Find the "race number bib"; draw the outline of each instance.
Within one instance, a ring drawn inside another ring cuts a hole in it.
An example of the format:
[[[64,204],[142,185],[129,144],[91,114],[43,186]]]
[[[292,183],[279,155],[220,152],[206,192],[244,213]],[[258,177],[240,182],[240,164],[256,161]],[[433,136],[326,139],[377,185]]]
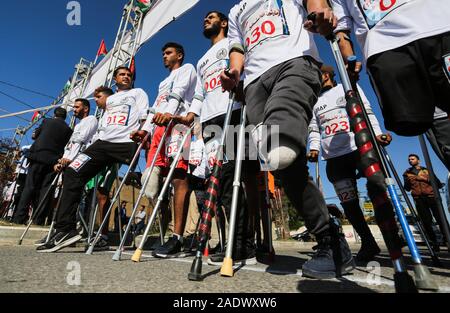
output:
[[[444,71],[446,74],[450,84],[450,54],[448,54],[443,57],[444,63]]]
[[[70,163],[69,168],[72,168],[74,171],[79,172],[82,167],[89,161],[92,159],[88,156],[84,154],[80,154]]]
[[[199,139],[196,139],[196,137],[193,137],[191,142],[189,158],[189,164],[193,165],[194,166],[199,166],[202,162],[203,158],[203,154],[205,146],[204,145],[203,140]]]
[[[131,106],[126,104],[122,104],[120,105],[114,106],[108,109],[108,113],[107,120],[106,122],[107,126],[127,126],[128,124],[130,114]]]
[[[346,180],[342,180],[335,183],[334,184],[335,191],[340,200],[341,203],[346,202],[352,201],[358,199],[358,196],[355,187],[355,182],[354,182],[350,179],[344,179]]]
[[[358,0],[357,2],[363,14],[368,25],[369,29],[373,27],[388,14],[402,5],[410,1],[411,0]]]
[[[244,38],[245,49],[247,53],[251,52],[256,47],[260,46],[265,41],[283,35],[289,35],[289,29],[285,17],[282,2],[274,0],[269,0],[251,15],[244,23]]]
[[[338,134],[346,133],[350,133],[350,122],[348,118],[347,112],[343,109],[339,109],[324,113],[320,117],[320,126],[321,130],[322,138],[332,137]]]
[[[214,138],[210,140],[205,144],[205,151],[207,158],[207,165],[210,171],[212,170],[217,160],[217,152],[220,145],[220,143],[219,138]],[[219,160],[223,157],[219,156]]]
[[[167,157],[172,158],[176,155],[180,147],[182,139],[183,139],[183,133],[180,131],[174,128],[174,130],[173,128],[171,134],[166,140],[166,153]]]
[[[219,60],[219,61],[215,63],[205,70],[204,77],[203,82],[204,80],[204,89],[205,93],[209,93],[214,91],[220,87],[221,87],[221,83],[220,76],[221,72],[227,68],[227,63],[229,63],[225,60]]]

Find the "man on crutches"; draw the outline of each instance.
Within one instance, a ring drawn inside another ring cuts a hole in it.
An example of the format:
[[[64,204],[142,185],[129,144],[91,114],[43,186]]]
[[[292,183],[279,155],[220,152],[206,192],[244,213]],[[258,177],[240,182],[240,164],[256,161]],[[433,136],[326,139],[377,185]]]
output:
[[[77,155],[85,150],[89,145],[98,127],[98,120],[93,116],[89,116],[90,110],[90,102],[86,99],[80,98],[75,100],[73,107],[73,113],[75,118],[79,119],[79,123],[75,126],[71,137],[65,148],[62,158],[58,160],[58,163],[54,165],[54,172],[60,173],[75,159]],[[45,237],[35,243],[36,246],[41,246],[47,242],[47,234]],[[53,225],[51,225],[51,232],[53,232]],[[59,208],[55,208],[56,211]],[[62,180],[61,176],[60,180]]]
[[[199,115],[202,126],[208,165],[211,171],[215,162],[214,158],[220,139],[219,133],[228,130],[227,126],[236,127],[241,124],[241,102],[237,100],[233,103],[232,113],[230,123],[223,129],[229,102],[229,93],[222,90],[219,76],[222,71],[228,68],[229,56],[229,42],[227,38],[228,30],[228,18],[222,13],[215,10],[206,14],[203,24],[204,28],[203,34],[211,43],[211,47],[197,63],[197,84],[195,96],[187,116],[183,118],[178,117],[174,119],[188,125],[193,122],[195,117]],[[241,195],[238,200],[237,225],[235,231],[235,242],[233,246],[233,259],[235,264],[256,264],[256,259],[254,239],[254,230],[251,222],[252,214],[249,214],[250,206],[256,207],[257,203],[246,203]],[[224,148],[223,164],[219,176],[218,207],[222,204],[229,219],[231,209],[233,184],[236,159],[236,141],[232,132],[228,132],[229,136],[225,142],[230,146]],[[248,189],[252,186],[256,189],[256,174],[258,170],[258,162],[244,161],[242,170],[243,178]],[[224,251],[209,256],[208,265],[221,265],[225,255]],[[222,220],[218,223],[224,226],[223,216],[219,216]],[[223,231],[221,235],[224,243],[225,234]]]
[[[338,19],[336,34],[340,39],[339,44],[344,60],[355,54],[349,34],[354,32],[363,53],[365,63],[382,109],[386,129],[391,130],[399,135],[410,136],[422,134],[432,128],[436,106],[448,113],[450,112],[450,26],[448,18],[450,14],[450,7],[447,1],[438,0],[416,1],[399,0],[395,1],[373,1],[372,5],[366,5],[362,0],[331,0],[332,7]],[[350,74],[354,76],[361,71],[361,64],[357,63],[355,69]]]
[[[164,66],[170,71],[170,75],[160,83],[158,96],[153,106],[157,113],[149,116],[142,130],[133,133],[131,137],[139,141],[151,131],[153,135],[149,152],[147,156],[147,169],[142,176],[145,177],[151,171],[146,193],[153,203],[154,202],[162,181],[162,177],[166,176],[170,164],[169,160],[174,158],[178,150],[183,148],[179,146],[185,131],[170,121],[173,114],[185,115],[194,95],[196,80],[195,68],[190,64],[183,64],[185,54],[182,46],[176,43],[167,43],[162,49]],[[163,258],[177,257],[182,255],[184,226],[185,226],[189,204],[188,163],[188,159],[180,158],[173,175],[170,179],[175,191],[174,196],[174,231],[172,237],[165,243],[154,251],[155,256]],[[167,214],[167,208],[162,208],[162,214]],[[156,157],[153,168],[150,166]],[[163,146],[159,148],[161,141]]]
[[[309,126],[309,145],[310,151],[307,158],[312,162],[318,162],[319,150],[323,151],[322,156],[326,161],[326,171],[328,179],[333,185],[343,208],[346,216],[361,238],[361,248],[356,257],[356,261],[369,262],[380,252],[379,248],[365,220],[360,206],[357,185],[358,172],[365,173],[361,167],[359,154],[356,145],[354,135],[351,131],[349,118],[345,107],[346,103],[344,91],[341,85],[336,83],[334,69],[330,66],[323,65],[321,69],[322,73],[322,93],[313,109],[313,117]],[[376,140],[382,145],[390,144],[391,135],[383,135],[378,122],[363,91],[358,89],[376,134]],[[378,205],[375,199],[371,199],[375,207]],[[369,197],[371,187],[368,180]]]
[[[313,0],[305,1],[295,0],[281,3],[277,1],[250,0],[241,2],[233,7],[229,15],[230,21],[229,39],[230,43],[230,74],[222,73],[221,78],[224,89],[229,90],[235,88],[243,71],[245,72],[244,91],[248,110],[247,115],[250,123],[256,126],[254,133],[261,161],[281,179],[288,198],[304,218],[308,229],[318,240],[317,253],[303,265],[302,271],[303,275],[315,278],[332,278],[350,272],[354,267],[353,259],[347,243],[336,227],[331,223],[323,196],[315,184],[309,179],[306,156],[306,145],[308,133],[308,126],[312,116],[312,108],[317,100],[321,87],[321,76],[318,64],[319,56],[311,35],[302,27],[308,12],[316,12],[319,17],[320,31],[324,33],[331,31],[336,22],[330,9],[325,0]]]
[[[116,163],[129,164],[136,160],[136,153],[141,152],[130,138],[130,133],[140,127],[140,122],[146,119],[148,107],[148,96],[141,88],[131,89],[133,76],[129,68],[121,66],[116,69],[113,74],[117,89],[117,93],[108,97],[105,115],[106,125],[100,134],[98,140],[72,161],[65,171],[65,180],[61,197],[61,204],[56,217],[55,234],[46,245],[37,248],[37,252],[54,252],[78,241],[81,237],[76,230],[76,214],[83,188],[88,181],[106,167]]]

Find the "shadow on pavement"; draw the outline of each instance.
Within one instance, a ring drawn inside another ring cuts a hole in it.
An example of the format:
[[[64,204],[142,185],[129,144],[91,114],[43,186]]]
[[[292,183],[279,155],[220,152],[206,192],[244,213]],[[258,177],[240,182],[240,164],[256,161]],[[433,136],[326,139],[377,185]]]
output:
[[[340,279],[339,281],[323,280],[314,280],[306,279],[298,282],[297,289],[299,292],[306,293],[376,293],[376,292],[368,288],[361,286],[356,283],[349,281],[345,279]]]

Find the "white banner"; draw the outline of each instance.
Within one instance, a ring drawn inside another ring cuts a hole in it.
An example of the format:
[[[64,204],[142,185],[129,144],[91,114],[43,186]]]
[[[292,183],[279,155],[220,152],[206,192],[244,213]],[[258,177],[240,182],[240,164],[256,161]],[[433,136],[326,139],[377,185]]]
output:
[[[199,0],[159,0],[153,5],[151,9],[144,18],[141,33],[138,35],[137,50],[138,51],[140,47],[164,27],[179,17],[199,2]],[[91,77],[82,96],[86,98],[92,94],[96,88],[105,84],[105,82],[111,57],[111,50],[93,70]],[[129,36],[124,41],[121,48],[128,49]],[[125,60],[122,60],[117,63],[122,65]],[[81,94],[75,91],[70,94]]]

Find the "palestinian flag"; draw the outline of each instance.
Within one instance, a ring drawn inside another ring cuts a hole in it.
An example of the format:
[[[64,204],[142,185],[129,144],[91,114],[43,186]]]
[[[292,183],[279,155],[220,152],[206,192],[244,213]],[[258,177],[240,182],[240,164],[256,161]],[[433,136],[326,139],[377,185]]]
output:
[[[39,120],[39,119],[41,116],[40,111],[35,111],[32,117],[31,122],[34,123]]]
[[[136,4],[138,8],[139,7],[144,14],[148,12],[150,9],[152,5],[152,2],[155,2],[151,0],[136,0]]]

